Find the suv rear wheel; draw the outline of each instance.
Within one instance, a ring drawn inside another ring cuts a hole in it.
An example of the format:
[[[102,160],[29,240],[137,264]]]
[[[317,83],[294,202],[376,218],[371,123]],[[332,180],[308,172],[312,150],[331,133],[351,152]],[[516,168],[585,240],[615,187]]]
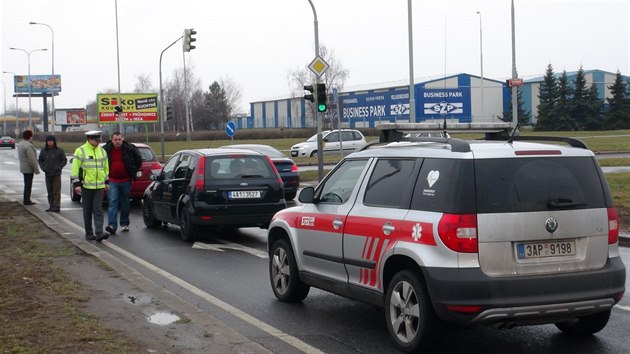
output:
[[[407,269],[395,274],[389,284],[386,295],[386,325],[391,338],[398,349],[407,352],[412,352],[428,346],[432,340],[436,337],[441,325],[440,321],[434,313],[427,293],[421,282],[415,274]]]
[[[609,319],[611,312],[611,310],[601,312],[583,317],[579,317],[573,320],[569,321],[555,323],[556,327],[566,334],[576,336],[584,336],[593,334],[599,332],[605,327]]]
[[[299,302],[307,297],[310,287],[302,282],[299,278],[297,264],[291,247],[285,239],[279,239],[273,245],[271,251],[271,256],[269,262],[269,271],[272,288],[275,295],[280,301],[289,302]]]

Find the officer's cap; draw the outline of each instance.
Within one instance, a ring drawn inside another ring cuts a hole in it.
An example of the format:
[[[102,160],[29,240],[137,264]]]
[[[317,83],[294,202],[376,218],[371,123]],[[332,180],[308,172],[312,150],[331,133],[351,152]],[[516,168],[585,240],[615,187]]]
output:
[[[102,132],[97,130],[90,130],[92,131],[87,131],[85,134],[88,139],[91,138],[95,139],[99,139],[100,140]]]

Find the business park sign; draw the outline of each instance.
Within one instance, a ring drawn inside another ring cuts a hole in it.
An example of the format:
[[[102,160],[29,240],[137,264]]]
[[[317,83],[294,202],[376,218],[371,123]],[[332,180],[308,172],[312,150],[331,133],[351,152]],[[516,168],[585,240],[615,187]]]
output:
[[[97,101],[98,122],[102,124],[115,123],[123,122],[121,123],[154,123],[158,122],[158,103],[157,94],[153,93],[141,93],[139,94],[97,94]],[[121,120],[117,119],[120,113]],[[117,108],[122,110],[119,114]]]

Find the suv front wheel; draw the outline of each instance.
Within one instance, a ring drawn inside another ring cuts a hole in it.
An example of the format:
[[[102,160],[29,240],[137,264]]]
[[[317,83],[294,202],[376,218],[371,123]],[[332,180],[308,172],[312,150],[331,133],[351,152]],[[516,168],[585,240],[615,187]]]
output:
[[[294,255],[291,247],[285,239],[279,239],[273,245],[271,251],[271,256],[269,262],[269,271],[272,288],[275,295],[280,301],[287,302],[299,302],[307,297],[310,287],[302,282],[299,278],[298,270]]]
[[[391,338],[398,349],[407,352],[413,352],[428,346],[431,340],[435,339],[441,326],[440,321],[434,313],[427,293],[421,282],[415,274],[408,270],[402,270],[394,275],[389,284],[386,295],[386,325]]]

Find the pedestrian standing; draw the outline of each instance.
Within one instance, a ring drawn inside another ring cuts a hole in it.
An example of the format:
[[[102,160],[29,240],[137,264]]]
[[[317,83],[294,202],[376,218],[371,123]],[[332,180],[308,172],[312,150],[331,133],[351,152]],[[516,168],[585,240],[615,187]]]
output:
[[[107,153],[109,165],[109,184],[107,193],[108,201],[108,223],[106,230],[112,235],[116,233],[118,225],[118,216],[120,212],[120,224],[122,231],[129,231],[129,204],[131,185],[142,165],[142,158],[138,150],[134,145],[127,142],[120,132],[114,132],[111,139],[103,147]]]
[[[107,160],[107,154],[103,148],[99,145],[101,141],[101,131],[89,131],[85,133],[87,138],[87,142],[75,150],[72,162],[72,168],[71,177],[74,189],[76,193],[82,196],[83,215],[86,240],[95,240],[99,242],[109,237],[109,234],[103,232],[103,210],[102,206],[104,194],[108,182],[109,164]],[[92,218],[94,222],[92,225]]]
[[[46,145],[40,152],[38,160],[39,166],[45,174],[45,179],[48,196],[49,208],[45,211],[50,212],[60,212],[61,182],[62,169],[67,163],[67,159],[64,150],[57,146],[56,138],[53,134],[46,137]]]
[[[33,132],[30,130],[25,130],[22,135],[23,139],[17,146],[19,159],[20,171],[23,174],[24,180],[23,205],[33,205],[37,204],[31,200],[31,193],[34,174],[39,174],[40,172],[37,161],[37,155],[36,150],[32,143]]]

